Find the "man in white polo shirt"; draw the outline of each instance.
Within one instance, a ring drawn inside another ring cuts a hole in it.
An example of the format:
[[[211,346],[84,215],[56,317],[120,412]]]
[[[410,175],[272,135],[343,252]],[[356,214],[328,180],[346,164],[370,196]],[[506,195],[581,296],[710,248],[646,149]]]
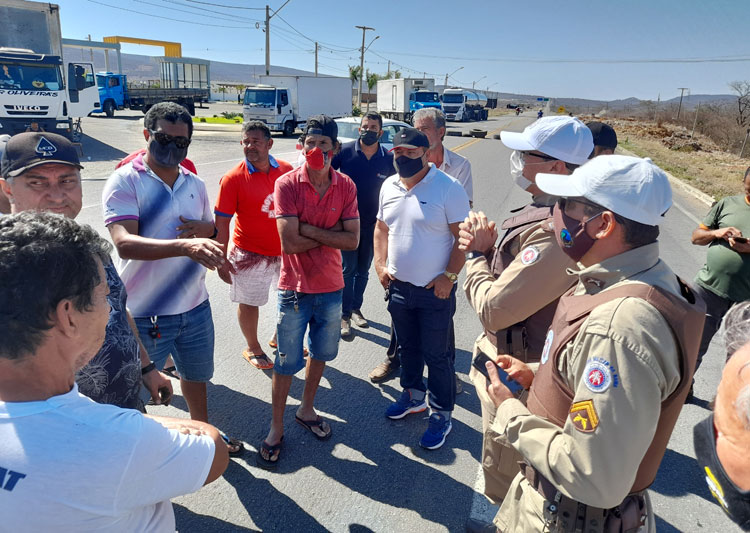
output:
[[[205,281],[206,268],[215,269],[225,264],[224,249],[212,239],[218,235],[204,182],[179,164],[186,156],[192,133],[192,119],[184,107],[168,101],[153,105],[145,117],[143,134],[148,144],[147,151],[115,171],[108,180],[103,191],[104,218],[120,257],[118,271],[127,289],[129,309],[135,320],[141,339],[157,368],[162,369],[167,358],[171,354],[180,375],[181,388],[193,420],[208,422],[206,384],[213,375],[214,329]],[[226,437],[230,455],[240,455],[244,449],[241,442]]]
[[[105,531],[110,532],[175,531],[175,518],[169,498],[192,492],[220,477],[228,465],[228,456],[218,431],[207,423],[146,416],[135,410],[97,403],[79,393],[74,375],[96,355],[102,345],[109,316],[107,278],[103,266],[109,263],[111,246],[89,226],[80,226],[62,214],[28,211],[0,217],[0,327],[4,333],[0,338],[0,495],[0,531]]]
[[[429,403],[432,411],[427,430],[419,441],[422,447],[433,450],[441,447],[452,427],[451,416],[455,401],[454,363],[450,353],[450,325],[455,306],[455,282],[464,262],[464,254],[458,248],[458,225],[469,212],[469,199],[460,183],[427,162],[428,138],[416,129],[404,128],[394,139],[394,160],[398,174],[388,178],[381,188],[379,209],[374,239],[375,263],[379,279],[388,292],[388,309],[391,315],[401,357],[401,397],[386,410],[386,417],[400,419],[411,413],[421,412],[427,409],[426,392],[429,388]],[[425,364],[428,368],[428,385],[424,384],[422,377]]]

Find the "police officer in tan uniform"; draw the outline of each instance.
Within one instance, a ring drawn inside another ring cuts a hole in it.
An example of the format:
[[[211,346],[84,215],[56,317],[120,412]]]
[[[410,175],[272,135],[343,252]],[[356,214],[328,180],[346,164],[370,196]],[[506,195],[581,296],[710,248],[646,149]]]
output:
[[[659,257],[657,238],[661,216],[671,206],[671,190],[665,173],[648,160],[611,154],[596,158],[567,177],[543,174],[535,176],[540,190],[559,198],[554,209],[554,233],[559,245],[579,266],[573,271],[578,283],[561,298],[536,371],[512,356],[497,356],[496,361],[525,386],[531,385],[527,405],[515,399],[500,379],[492,361],[486,365],[491,383],[487,390],[497,409],[492,429],[505,437],[524,458],[523,471],[516,476],[494,522],[502,532],[655,531],[654,518],[646,490],[654,479],[692,379],[703,322],[704,305]]]
[[[593,149],[593,141],[591,131],[578,119],[565,116],[541,118],[521,132],[501,132],[502,142],[514,151],[511,157],[511,174],[517,184],[532,194],[532,203],[518,210],[501,224],[504,234],[497,246],[493,248],[498,235],[493,222],[488,222],[483,213],[472,213],[461,226],[460,246],[467,252],[467,273],[464,287],[469,301],[477,313],[484,329],[475,344],[474,356],[481,352],[489,355],[510,354],[525,362],[538,362],[558,298],[575,282],[565,271],[575,264],[557,245],[550,227],[554,199],[543,193],[534,183],[536,173],[569,174],[575,167],[586,162]],[[495,503],[500,503],[518,470],[519,456],[491,429],[495,408],[486,393],[487,379],[472,368],[470,375],[482,403],[484,442],[483,464],[485,476],[485,495]],[[476,228],[492,229],[477,234]]]

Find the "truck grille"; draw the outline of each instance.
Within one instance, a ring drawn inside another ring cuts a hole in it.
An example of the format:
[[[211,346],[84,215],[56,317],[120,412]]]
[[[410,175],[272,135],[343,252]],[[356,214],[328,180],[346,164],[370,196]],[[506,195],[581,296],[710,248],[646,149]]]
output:
[[[48,113],[49,106],[38,106],[32,105],[28,106],[22,105],[5,105],[4,107],[8,115],[32,116],[46,116]]]
[[[457,113],[459,109],[460,106],[444,106],[444,112],[447,113]]]

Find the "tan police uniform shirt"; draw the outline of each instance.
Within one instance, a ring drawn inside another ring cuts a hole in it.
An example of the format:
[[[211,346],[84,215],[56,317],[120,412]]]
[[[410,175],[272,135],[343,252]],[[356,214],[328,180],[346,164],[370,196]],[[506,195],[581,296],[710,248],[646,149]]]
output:
[[[566,496],[594,507],[610,508],[619,504],[630,491],[639,465],[653,438],[659,418],[661,404],[676,388],[680,382],[679,347],[667,322],[653,306],[638,298],[621,298],[595,308],[584,322],[576,337],[564,347],[559,359],[560,375],[575,394],[570,412],[578,406],[588,406],[586,430],[569,415],[563,428],[530,413],[522,403],[513,399],[504,402],[497,410],[492,429],[503,435],[524,458]],[[658,257],[658,243],[653,243],[607,259],[601,263],[574,272],[579,280],[574,294],[592,294],[627,283],[645,283],[680,295],[674,272]],[[541,531],[544,525],[543,513],[544,500],[520,473],[514,481],[494,522],[503,532]],[[603,369],[610,379],[590,379],[592,369]]]

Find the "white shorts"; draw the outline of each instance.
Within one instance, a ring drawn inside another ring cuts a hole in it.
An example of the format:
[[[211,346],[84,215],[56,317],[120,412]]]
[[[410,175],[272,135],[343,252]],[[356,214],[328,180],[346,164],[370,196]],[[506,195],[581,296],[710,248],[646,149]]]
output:
[[[247,251],[233,245],[228,255],[228,259],[237,272],[231,275],[232,281],[230,292],[230,297],[233,302],[259,307],[265,305],[268,301],[270,288],[276,289],[280,272],[280,257],[266,256]]]

